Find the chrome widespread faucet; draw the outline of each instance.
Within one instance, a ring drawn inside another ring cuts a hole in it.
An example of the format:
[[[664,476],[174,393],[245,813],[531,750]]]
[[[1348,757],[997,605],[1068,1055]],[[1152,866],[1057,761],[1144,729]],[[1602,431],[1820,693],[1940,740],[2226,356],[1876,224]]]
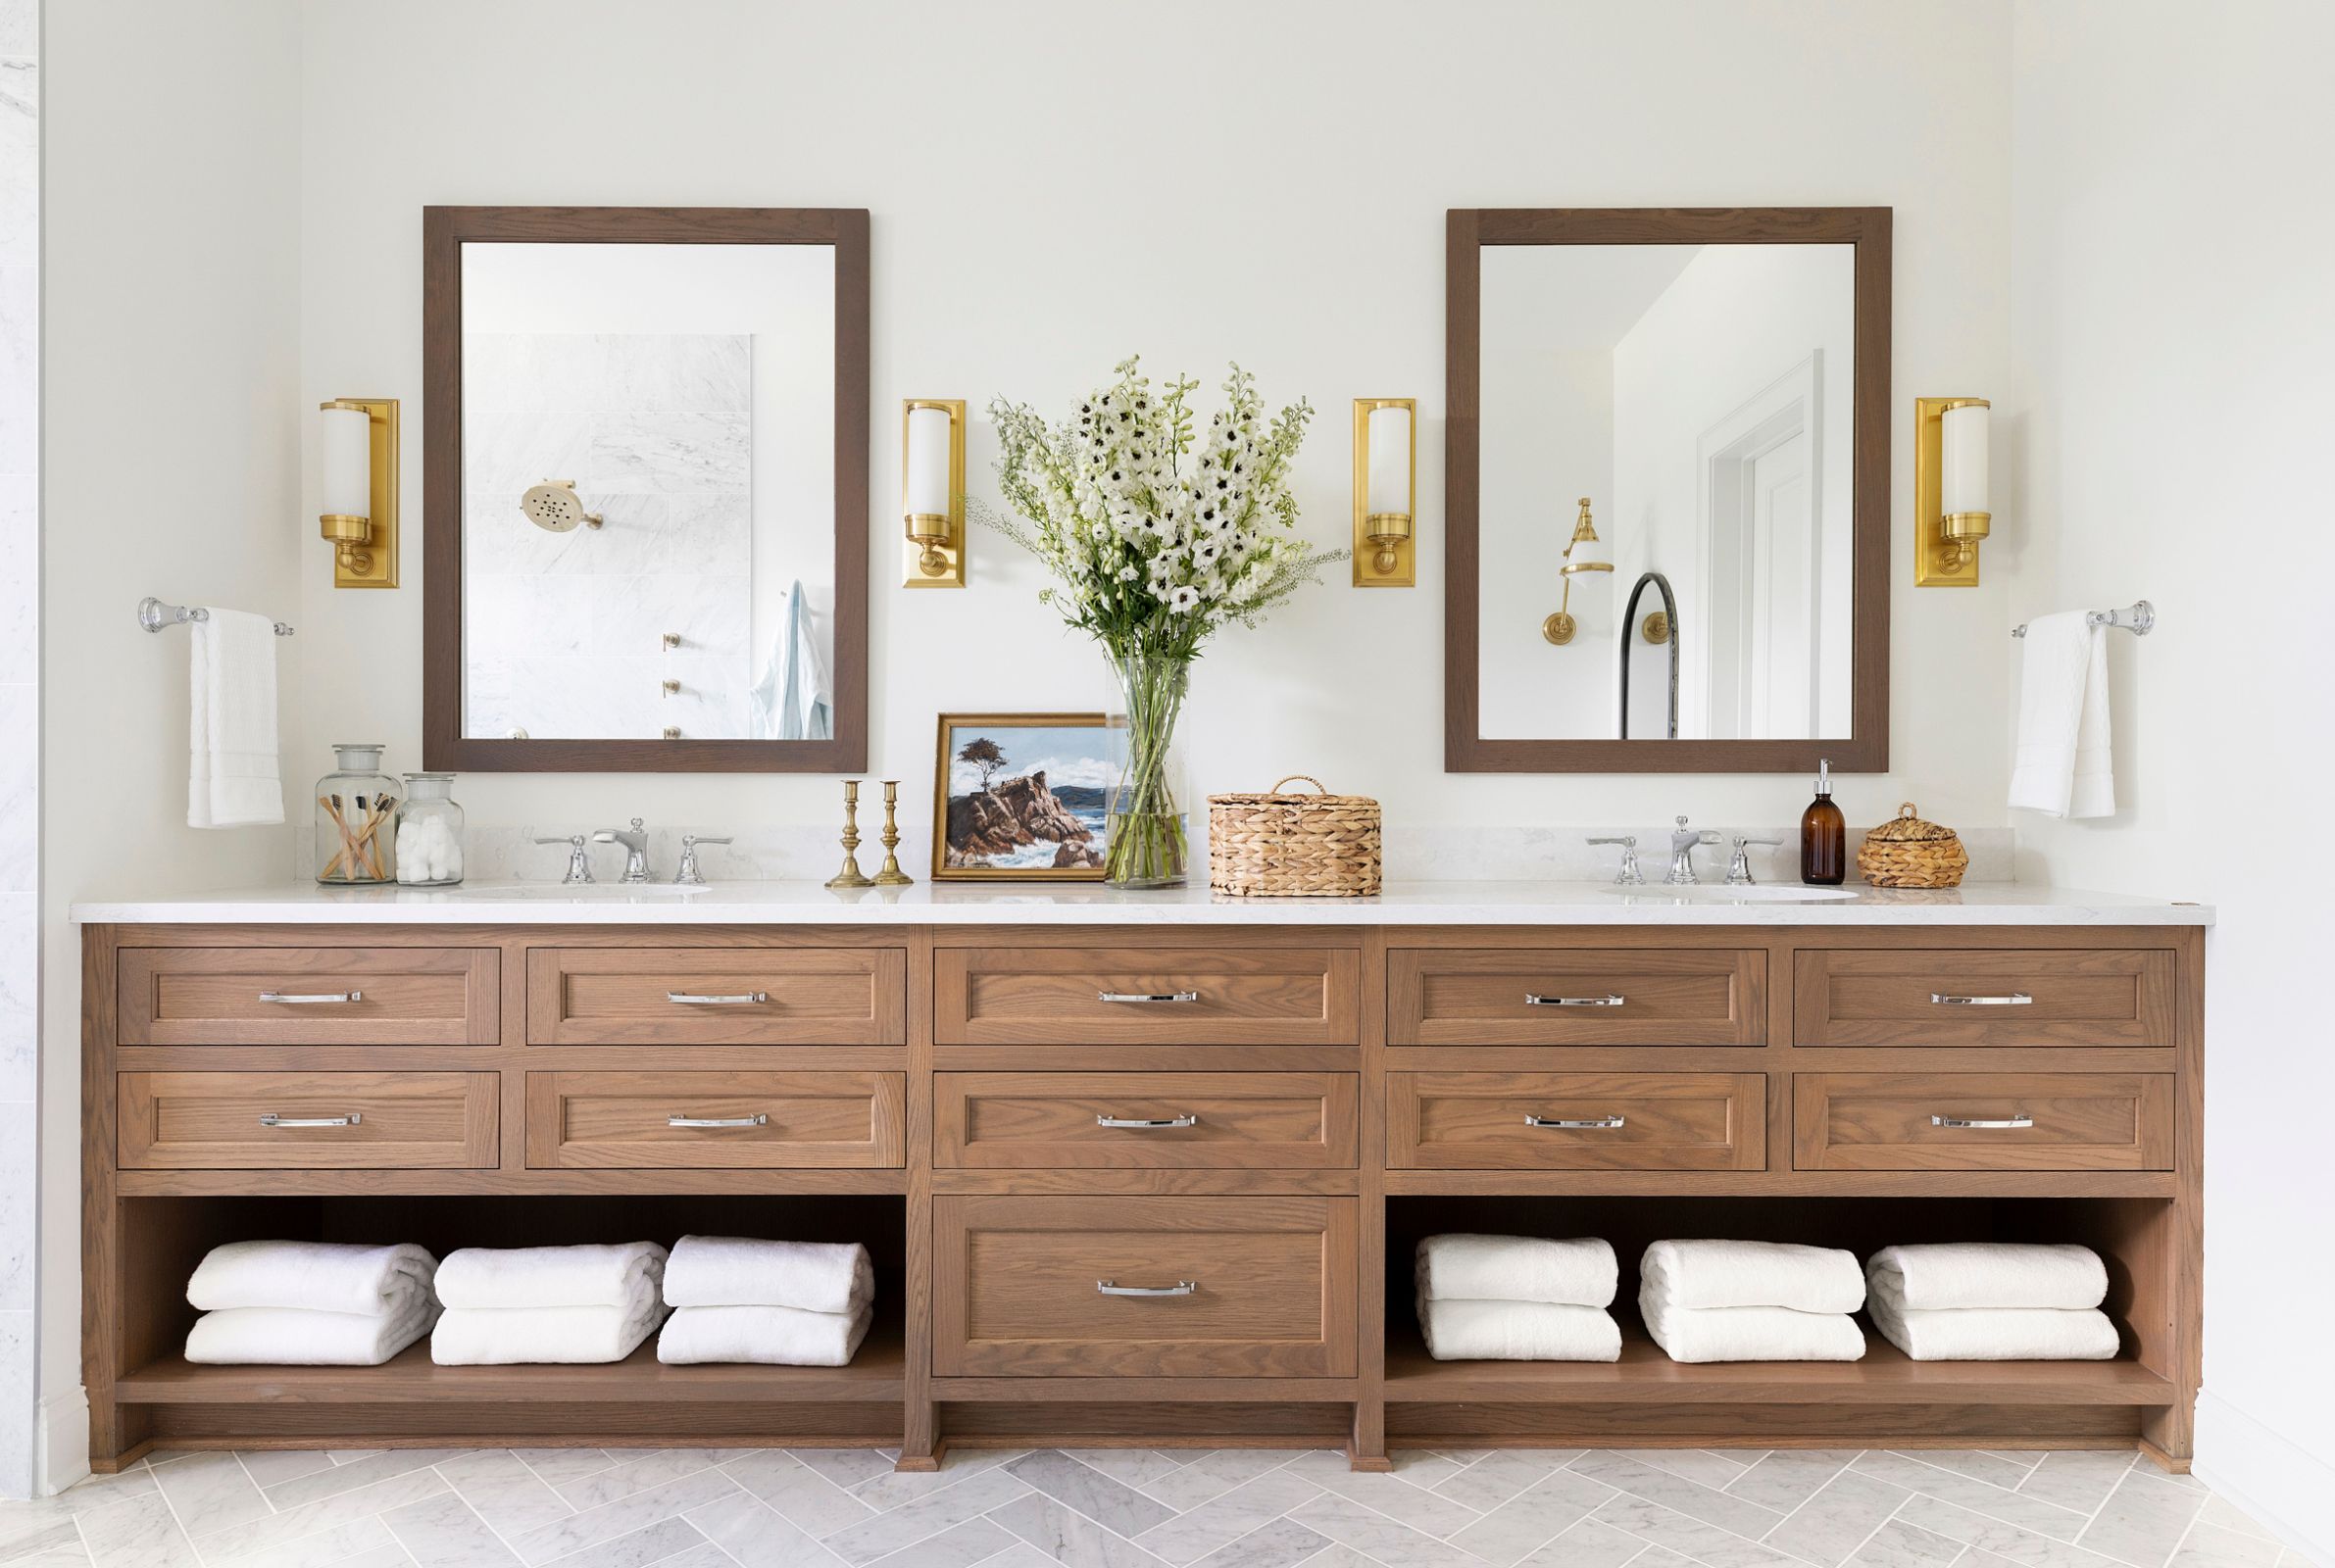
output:
[[[563,885],[587,885],[595,882],[590,862],[585,836],[579,834],[571,836],[534,838],[533,842],[538,845],[567,845],[570,849],[570,858]]]
[[[1586,838],[1585,843],[1592,845],[1619,845],[1623,851],[1614,885],[1642,886],[1645,880],[1636,850],[1636,837],[1632,835],[1618,836],[1595,836]]]
[[[625,848],[627,857],[624,870],[620,880],[627,885],[645,883],[651,880],[647,860],[648,836],[641,816],[631,817],[629,829],[602,829],[591,834],[593,842],[621,844]]]
[[[1733,886],[1748,886],[1754,883],[1747,851],[1749,846],[1779,847],[1783,840],[1770,838],[1753,838],[1740,835],[1731,835],[1732,853],[1726,876],[1727,884]]]
[[[1664,880],[1666,885],[1694,885],[1700,882],[1693,862],[1692,852],[1698,845],[1718,843],[1720,835],[1711,830],[1693,830],[1688,827],[1688,817],[1682,814],[1675,817],[1676,829],[1670,836],[1672,861]]]
[[[728,845],[733,839],[727,836],[715,837],[684,834],[680,842],[680,858],[673,880],[674,885],[694,886],[705,885],[706,880],[699,867],[696,852],[698,845]]]

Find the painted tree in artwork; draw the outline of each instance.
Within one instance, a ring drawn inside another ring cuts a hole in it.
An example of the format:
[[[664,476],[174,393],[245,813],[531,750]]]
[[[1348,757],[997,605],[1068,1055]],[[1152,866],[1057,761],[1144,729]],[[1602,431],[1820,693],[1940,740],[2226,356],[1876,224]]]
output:
[[[979,737],[969,742],[960,752],[957,760],[978,769],[981,775],[981,790],[988,791],[995,772],[1007,763],[1006,754],[995,741],[986,737]]]

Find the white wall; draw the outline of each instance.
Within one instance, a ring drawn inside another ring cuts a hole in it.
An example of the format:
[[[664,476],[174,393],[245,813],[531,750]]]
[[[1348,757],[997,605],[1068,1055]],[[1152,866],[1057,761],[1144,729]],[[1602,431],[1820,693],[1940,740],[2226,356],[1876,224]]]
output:
[[[2018,613],[2153,600],[2161,619],[2145,641],[2111,634],[2118,814],[2102,822],[2057,823],[2018,812],[2021,844],[2056,881],[2213,901],[2221,910],[2209,946],[2206,1396],[2200,1407],[2199,1469],[2218,1490],[2335,1559],[2335,1386],[2318,1355],[2335,1291],[2335,1250],[2328,1246],[2327,1106],[2335,1102],[2335,1054],[2328,1049],[2325,793],[2335,762],[2327,726],[2325,588],[2335,577],[2324,465],[2335,415],[2335,303],[2326,265],[2335,248],[2335,105],[2324,92],[2324,62],[2335,53],[2335,12],[2316,0],[2199,8],[2173,0],[2027,0],[2016,12],[2012,318],[2020,372],[1995,422],[2023,462],[1985,549],[1985,576],[2010,582]]]
[[[46,21],[45,554],[43,821],[45,940],[41,1395],[51,1482],[85,1469],[85,1435],[78,1428],[78,935],[65,920],[67,904],[101,888],[186,889],[289,874],[288,829],[191,832],[186,826],[186,632],[144,633],[132,618],[139,596],[246,607],[295,621],[300,635],[280,642],[283,690],[297,694],[302,659],[349,655],[303,618],[294,568],[324,564],[300,554],[299,445],[303,407],[298,369],[298,28],[291,0],[186,6],[135,0],[75,0],[50,6]],[[305,713],[286,703],[286,776],[314,775]]]

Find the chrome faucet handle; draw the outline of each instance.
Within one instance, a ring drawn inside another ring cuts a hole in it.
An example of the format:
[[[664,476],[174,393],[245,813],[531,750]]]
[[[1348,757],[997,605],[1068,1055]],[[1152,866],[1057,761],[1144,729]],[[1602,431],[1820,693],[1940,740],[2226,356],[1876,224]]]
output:
[[[563,885],[591,884],[595,882],[586,848],[587,840],[583,834],[562,837],[538,837],[532,841],[539,846],[566,845],[571,849],[570,859]]]
[[[701,844],[727,845],[734,841],[730,836],[702,836],[685,833],[682,837],[679,861],[673,881],[677,885],[705,885],[706,881],[697,863],[696,849]]]
[[[1726,876],[1727,885],[1744,886],[1753,885],[1754,881],[1749,862],[1747,849],[1752,846],[1780,847],[1783,840],[1771,838],[1756,838],[1731,834],[1732,853]]]
[[[1697,885],[1699,878],[1693,862],[1692,852],[1698,845],[1719,843],[1719,835],[1714,830],[1693,830],[1688,827],[1689,818],[1682,814],[1675,816],[1676,830],[1670,835],[1671,849],[1671,863],[1665,878],[1665,885]]]
[[[629,829],[603,829],[591,834],[593,842],[621,844],[627,852],[626,865],[620,881],[628,884],[644,883],[650,880],[647,859],[648,836],[641,816],[631,817]]]
[[[1588,845],[1619,845],[1623,852],[1614,885],[1634,886],[1644,885],[1644,878],[1636,851],[1636,837],[1632,835],[1616,836],[1594,836],[1584,839]]]

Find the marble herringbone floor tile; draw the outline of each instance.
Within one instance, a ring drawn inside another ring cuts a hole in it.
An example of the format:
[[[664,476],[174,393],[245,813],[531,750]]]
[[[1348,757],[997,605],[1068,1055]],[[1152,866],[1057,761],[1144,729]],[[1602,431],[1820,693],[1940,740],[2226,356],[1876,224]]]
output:
[[[2168,1477],[2127,1452],[1509,1450],[1399,1452],[1390,1474],[1354,1475],[1339,1454],[1267,1450],[951,1450],[936,1474],[896,1474],[885,1449],[551,1449],[167,1453],[48,1499],[0,1505],[0,1568],[2310,1568],[2259,1524],[2189,1478]]]

